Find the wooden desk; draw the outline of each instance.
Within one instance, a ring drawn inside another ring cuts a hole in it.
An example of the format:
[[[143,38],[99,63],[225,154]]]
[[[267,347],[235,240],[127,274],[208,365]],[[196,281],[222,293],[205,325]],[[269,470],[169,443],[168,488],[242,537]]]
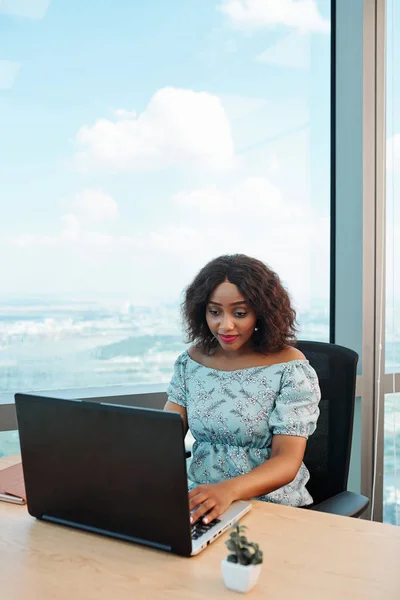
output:
[[[197,557],[181,558],[143,547],[38,521],[29,516],[25,507],[0,502],[0,597],[5,600],[165,600],[210,600],[241,597],[224,587],[220,571],[220,561],[226,554],[223,536]],[[253,510],[242,520],[249,528],[249,536],[260,544],[264,552],[264,564],[259,583],[247,597],[259,600],[400,600],[400,529],[392,526],[255,502]],[[0,460],[0,468],[17,461],[18,456]]]

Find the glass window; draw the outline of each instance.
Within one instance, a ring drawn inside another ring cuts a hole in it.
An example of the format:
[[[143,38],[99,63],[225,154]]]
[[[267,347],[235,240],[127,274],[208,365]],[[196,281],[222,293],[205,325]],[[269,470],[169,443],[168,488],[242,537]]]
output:
[[[384,489],[383,493],[384,509],[384,521],[400,525],[400,395],[400,391],[396,386],[396,373],[400,373],[400,256],[400,192],[400,79],[398,74],[400,66],[400,15],[398,10],[398,3],[394,0],[387,0],[387,94],[386,119],[387,138],[386,201],[386,319],[385,372],[393,375],[385,378],[389,383],[384,389],[392,392],[385,395],[384,442]]]
[[[398,72],[400,65],[400,14],[394,10],[396,4],[395,0],[388,0],[387,11],[387,103],[386,111],[387,147],[386,157],[387,161],[386,178],[386,349],[386,373],[400,372],[400,272],[399,268],[400,260],[400,198],[399,194],[400,186],[400,79]]]
[[[19,436],[17,431],[0,431],[0,458],[11,455],[20,453]]]
[[[185,347],[179,321],[180,292],[207,260],[223,253],[242,252],[261,258],[280,274],[294,299],[302,338],[329,340],[330,88],[330,0],[257,2],[250,0],[179,0],[144,2],[107,0],[94,4],[65,0],[34,0],[0,4],[1,193],[0,248],[0,391],[30,390],[168,381],[176,355]]]
[[[384,481],[383,504],[383,521],[387,523],[396,524],[400,524],[400,488],[399,484],[400,476],[400,392],[385,395],[384,442]]]

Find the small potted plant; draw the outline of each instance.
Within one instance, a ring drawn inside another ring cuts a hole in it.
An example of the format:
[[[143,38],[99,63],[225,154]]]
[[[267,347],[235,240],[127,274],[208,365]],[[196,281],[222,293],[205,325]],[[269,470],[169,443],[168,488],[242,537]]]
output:
[[[260,550],[259,545],[253,542],[249,542],[244,534],[247,526],[241,526],[237,524],[231,530],[230,536],[225,543],[230,553],[221,563],[223,579],[227,588],[240,592],[246,592],[250,590],[255,586],[261,571],[261,565],[263,561],[263,552]]]

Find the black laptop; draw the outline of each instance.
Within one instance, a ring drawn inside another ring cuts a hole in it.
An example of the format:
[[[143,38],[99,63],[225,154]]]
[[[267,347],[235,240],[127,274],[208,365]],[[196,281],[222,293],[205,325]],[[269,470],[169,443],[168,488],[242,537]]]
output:
[[[251,508],[249,502],[236,502],[217,520],[206,526],[201,523],[190,526],[183,421],[178,413],[106,403],[106,398],[101,402],[59,399],[28,394],[16,394],[15,399],[23,468],[29,513],[36,518],[150,546],[185,556],[197,554]]]

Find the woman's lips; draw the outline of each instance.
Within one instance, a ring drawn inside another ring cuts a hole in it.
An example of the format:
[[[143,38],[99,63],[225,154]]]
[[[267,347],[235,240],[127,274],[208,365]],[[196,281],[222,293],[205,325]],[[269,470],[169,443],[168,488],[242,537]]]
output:
[[[219,334],[219,337],[223,343],[233,343],[239,337],[236,335],[225,335]]]

